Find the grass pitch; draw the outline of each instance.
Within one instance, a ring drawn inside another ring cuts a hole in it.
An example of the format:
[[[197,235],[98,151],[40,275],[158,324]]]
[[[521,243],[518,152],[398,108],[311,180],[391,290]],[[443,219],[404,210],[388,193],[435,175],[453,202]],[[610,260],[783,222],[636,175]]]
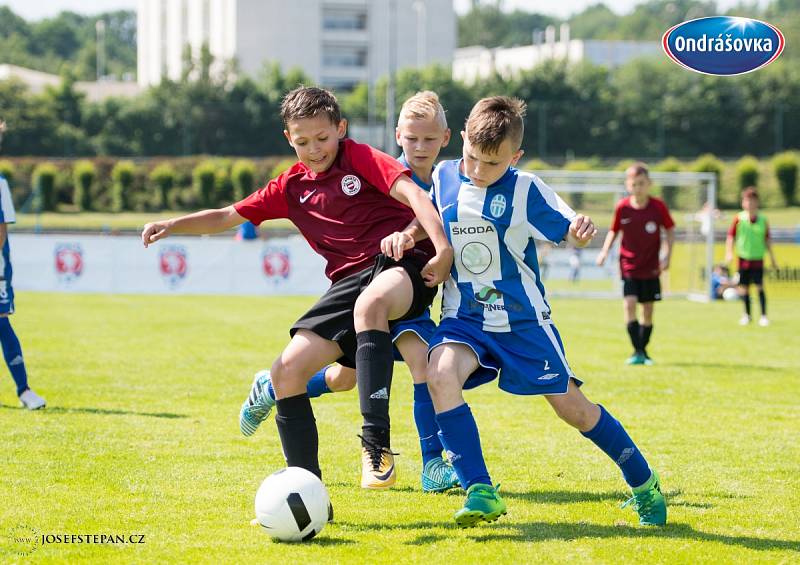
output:
[[[554,318],[565,340],[567,356],[591,399],[604,405],[622,421],[661,476],[669,504],[669,525],[662,529],[639,528],[634,511],[618,508],[628,495],[616,466],[578,433],[559,421],[542,399],[513,397],[488,384],[466,394],[480,426],[484,450],[493,479],[501,483],[510,513],[495,524],[460,531],[451,520],[463,494],[425,495],[419,488],[420,461],[412,414],[412,386],[406,367],[397,364],[392,399],[393,436],[399,470],[399,486],[385,493],[359,489],[358,399],[354,391],[315,399],[324,475],[335,506],[336,522],[308,545],[278,544],[250,526],[255,492],[263,477],[284,465],[272,418],[251,438],[241,437],[236,418],[255,371],[269,365],[287,341],[286,330],[313,298],[161,297],[20,293],[13,322],[23,344],[32,386],[48,400],[48,409],[33,413],[17,408],[11,378],[4,375],[0,389],[0,562],[85,563],[403,563],[646,562],[650,563],[793,562],[800,560],[800,492],[799,291],[786,286],[770,303],[772,327],[738,327],[739,303],[696,304],[672,299],[658,304],[651,352],[657,364],[652,367],[625,367],[622,360],[630,353],[621,319],[621,301],[553,300]],[[144,544],[42,543],[42,534],[144,535]]]

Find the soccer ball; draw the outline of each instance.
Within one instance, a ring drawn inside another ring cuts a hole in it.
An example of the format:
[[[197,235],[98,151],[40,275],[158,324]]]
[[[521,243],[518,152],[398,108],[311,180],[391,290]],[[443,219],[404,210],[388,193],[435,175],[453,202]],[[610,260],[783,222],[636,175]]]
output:
[[[727,301],[736,301],[739,297],[737,290],[735,288],[729,287],[724,290],[722,294],[723,299]]]
[[[290,542],[307,541],[319,534],[329,519],[330,498],[324,485],[316,475],[300,467],[288,467],[272,474],[263,481],[255,496],[255,508],[256,518],[262,530],[274,539]]]

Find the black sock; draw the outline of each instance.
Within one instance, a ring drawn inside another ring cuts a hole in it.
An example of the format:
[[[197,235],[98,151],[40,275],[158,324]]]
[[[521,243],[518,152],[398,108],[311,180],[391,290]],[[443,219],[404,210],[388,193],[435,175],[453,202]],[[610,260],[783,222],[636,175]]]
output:
[[[646,348],[649,343],[650,339],[653,329],[653,324],[649,325],[640,325],[640,344],[642,352],[646,352]]]
[[[640,328],[638,320],[635,320],[627,323],[627,330],[632,344],[636,353],[641,351],[640,338]]]
[[[748,317],[751,315],[751,305],[749,291],[745,291],[747,292],[742,296],[743,303],[744,301],[745,311]]]
[[[389,431],[390,427],[389,412],[389,398],[391,386],[393,366],[393,346],[390,334],[380,330],[368,330],[357,333],[356,369],[361,411],[363,418],[363,435],[366,439],[389,449]]]
[[[318,434],[315,420],[310,400],[306,392],[298,395],[282,399],[276,400],[276,424],[283,448],[284,455],[288,466],[294,466],[304,468],[321,478],[321,473],[318,456]]]
[[[766,316],[766,297],[765,292],[762,288],[760,291],[759,289],[759,298],[762,316]]]

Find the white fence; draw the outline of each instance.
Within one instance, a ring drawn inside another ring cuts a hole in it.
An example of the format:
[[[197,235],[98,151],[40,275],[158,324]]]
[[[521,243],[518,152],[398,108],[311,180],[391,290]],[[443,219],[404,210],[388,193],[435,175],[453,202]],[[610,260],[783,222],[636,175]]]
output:
[[[275,294],[288,295],[307,294],[320,295],[328,288],[329,283],[324,274],[324,262],[300,235],[278,239],[243,241],[217,237],[171,237],[145,249],[137,236],[41,235],[12,233],[10,239],[14,289],[39,291],[185,294],[233,294],[252,295]]]

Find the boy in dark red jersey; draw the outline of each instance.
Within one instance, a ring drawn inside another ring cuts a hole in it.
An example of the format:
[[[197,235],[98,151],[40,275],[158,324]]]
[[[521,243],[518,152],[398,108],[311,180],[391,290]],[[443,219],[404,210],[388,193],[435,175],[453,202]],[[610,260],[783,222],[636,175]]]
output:
[[[326,274],[333,284],[326,293],[290,330],[292,340],[271,366],[271,376],[276,395],[276,422],[288,466],[299,466],[321,476],[318,458],[318,434],[306,385],[313,373],[335,361],[357,370],[365,443],[380,452],[382,473],[393,473],[393,461],[390,448],[388,407],[392,362],[392,347],[389,324],[421,315],[435,297],[436,286],[448,276],[453,254],[430,198],[409,178],[409,170],[393,158],[370,147],[345,138],[346,126],[334,95],[322,89],[301,87],[288,93],[280,106],[286,137],[300,161],[258,191],[232,206],[147,224],[141,234],[145,246],[174,233],[199,234],[220,232],[249,220],[257,225],[267,219],[288,218],[294,223],[315,251],[327,259]],[[414,252],[397,261],[380,254],[382,238],[405,228],[416,217],[431,239],[415,245]]]
[[[644,163],[636,163],[626,170],[625,186],[629,196],[622,199],[616,206],[613,221],[597,260],[597,265],[603,265],[618,234],[622,231],[620,250],[620,266],[623,283],[624,307],[624,316],[634,353],[625,363],[651,365],[652,361],[646,351],[653,329],[653,319],[654,303],[661,300],[661,289],[659,275],[669,267],[674,238],[674,223],[665,202],[649,195],[651,184],[648,169]],[[661,227],[666,231],[666,253],[662,260],[658,257],[661,249]],[[643,304],[641,321],[636,318],[636,302]]]
[[[732,261],[735,248],[739,263],[739,273],[738,290],[743,302],[745,310],[739,325],[748,325],[751,320],[751,310],[749,288],[751,283],[756,285],[759,295],[761,311],[760,326],[768,326],[769,322],[766,312],[766,297],[763,285],[764,255],[769,254],[773,268],[777,269],[777,262],[771,246],[768,223],[763,213],[759,213],[759,198],[755,187],[748,187],[742,193],[742,211],[735,216],[727,235],[725,261],[727,265]]]

